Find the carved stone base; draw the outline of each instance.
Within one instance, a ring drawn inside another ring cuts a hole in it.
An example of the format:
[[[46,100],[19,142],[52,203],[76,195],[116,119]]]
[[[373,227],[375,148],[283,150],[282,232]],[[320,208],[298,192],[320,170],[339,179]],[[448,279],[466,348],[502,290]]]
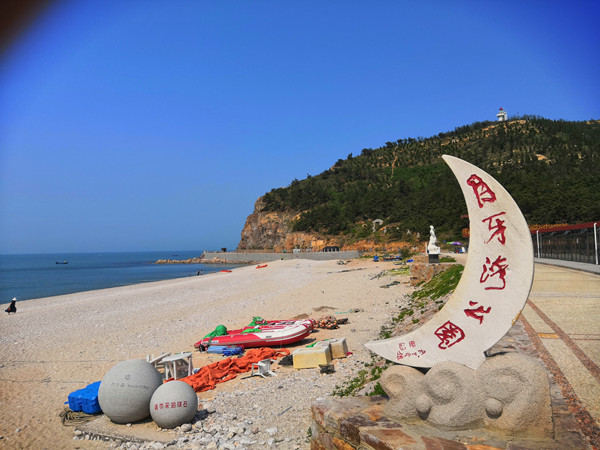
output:
[[[377,396],[362,396],[358,397],[331,397],[317,399],[312,406],[312,423],[310,428],[311,450],[352,449],[366,450],[381,449],[427,450],[440,449],[465,450],[484,449],[488,450],[497,449],[542,449],[562,450],[568,448],[590,448],[582,434],[573,432],[573,424],[568,421],[561,425],[561,419],[557,423],[554,436],[545,437],[522,434],[516,436],[483,428],[468,430],[448,430],[431,425],[423,421],[393,420],[385,415],[384,410],[389,402],[388,398]],[[563,417],[565,412],[558,412]]]
[[[395,366],[386,370],[380,382],[390,397],[372,396],[319,398],[312,404],[311,450],[338,449],[440,449],[467,450],[476,448],[495,449],[540,449],[591,448],[576,424],[576,420],[568,410],[559,389],[554,386],[550,395],[548,374],[535,359],[518,353],[510,353],[490,358],[476,371],[455,363],[440,363],[426,374],[406,366]]]
[[[511,353],[487,359],[477,371],[453,362],[442,362],[431,368],[426,375],[414,368],[400,365],[389,368],[382,376],[380,383],[390,398],[384,409],[386,416],[398,420],[420,420],[437,427],[448,429],[466,429],[481,428],[501,430],[508,434],[523,434],[549,437],[552,433],[552,415],[548,376],[546,370],[534,359],[521,354]]]

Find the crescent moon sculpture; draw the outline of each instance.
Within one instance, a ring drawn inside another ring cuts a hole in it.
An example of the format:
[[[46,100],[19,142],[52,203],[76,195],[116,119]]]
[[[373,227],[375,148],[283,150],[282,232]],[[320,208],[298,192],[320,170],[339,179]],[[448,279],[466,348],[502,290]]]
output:
[[[527,299],[532,285],[534,272],[533,247],[528,226],[519,208],[508,192],[491,176],[474,165],[455,157],[442,155],[456,177],[466,200],[470,222],[470,239],[469,252],[461,280],[445,306],[423,326],[407,334],[389,339],[369,342],[365,344],[368,349],[387,359],[404,365],[427,368],[443,361],[454,361],[475,370],[485,361],[484,352],[501,339],[516,321]]]

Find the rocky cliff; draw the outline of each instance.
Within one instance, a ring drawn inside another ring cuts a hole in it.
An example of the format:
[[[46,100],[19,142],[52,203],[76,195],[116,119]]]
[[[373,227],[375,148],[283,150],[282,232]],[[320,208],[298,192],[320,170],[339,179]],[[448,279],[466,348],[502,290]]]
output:
[[[302,232],[292,232],[291,222],[298,216],[292,213],[279,211],[275,212],[271,211],[264,211],[264,205],[262,197],[256,201],[254,211],[247,219],[241,234],[241,239],[237,250],[272,249],[276,251],[289,250],[296,248],[312,248],[316,252],[328,244],[328,240],[316,235]]]
[[[315,233],[299,232],[292,231],[292,221],[298,217],[298,213],[293,213],[281,211],[264,211],[264,204],[261,197],[256,201],[254,211],[247,219],[241,234],[241,238],[237,251],[252,250],[272,250],[279,252],[284,250],[289,251],[295,248],[308,249],[315,251],[320,251],[327,246],[336,246],[343,250],[374,251],[382,251],[393,252],[411,250],[415,250],[414,243],[402,242],[383,242],[377,239],[367,239],[348,242],[344,236],[326,236]]]

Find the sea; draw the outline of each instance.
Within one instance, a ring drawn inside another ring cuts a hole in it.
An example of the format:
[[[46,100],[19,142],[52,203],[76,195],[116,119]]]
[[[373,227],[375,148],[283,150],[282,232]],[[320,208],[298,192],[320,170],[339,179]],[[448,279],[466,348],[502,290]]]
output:
[[[209,264],[154,264],[159,259],[183,260],[202,256],[202,251],[157,251],[149,252],[31,254],[11,255],[0,255],[0,304],[10,303],[14,296],[19,301],[128,285],[154,281],[197,276],[199,271],[205,275],[225,269],[231,270],[241,265]]]

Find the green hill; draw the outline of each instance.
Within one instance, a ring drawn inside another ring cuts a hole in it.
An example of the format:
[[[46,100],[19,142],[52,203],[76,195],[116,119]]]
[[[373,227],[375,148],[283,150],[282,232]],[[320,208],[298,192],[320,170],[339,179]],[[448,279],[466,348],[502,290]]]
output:
[[[293,180],[289,187],[274,189],[263,197],[263,212],[282,211],[297,215],[292,224],[293,230],[345,237],[345,241],[367,238],[372,234],[372,220],[381,219],[389,239],[406,239],[408,230],[426,235],[432,223],[439,235],[450,239],[460,236],[461,229],[468,226],[468,221],[460,216],[468,213],[456,179],[441,158],[442,154],[449,154],[468,161],[490,173],[512,194],[530,224],[574,223],[590,221],[600,218],[600,121],[574,122],[525,116],[505,122],[479,122],[428,138],[401,139],[376,149],[363,149],[360,155],[340,159],[328,170],[303,180]]]

